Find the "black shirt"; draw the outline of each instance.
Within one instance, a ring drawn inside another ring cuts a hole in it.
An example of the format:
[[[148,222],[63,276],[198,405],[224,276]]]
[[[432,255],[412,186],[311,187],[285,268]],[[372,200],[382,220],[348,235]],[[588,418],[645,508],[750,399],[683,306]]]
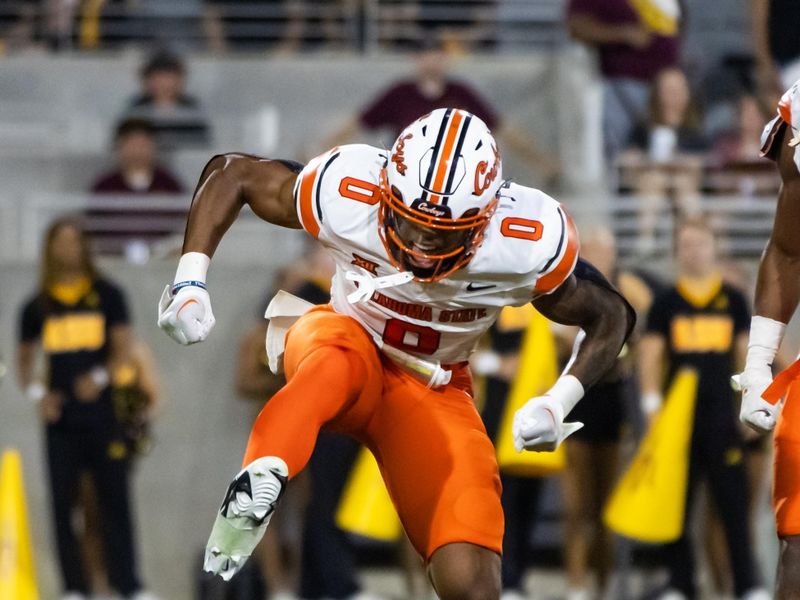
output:
[[[749,329],[750,313],[745,296],[733,287],[723,283],[708,299],[692,301],[679,282],[655,297],[647,319],[646,329],[648,333],[660,334],[666,339],[668,351],[668,369],[667,386],[679,369],[684,366],[694,367],[699,375],[696,414],[710,414],[721,410],[720,419],[725,414],[733,414],[733,392],[729,380],[735,369],[735,340],[737,335]]]
[[[48,294],[39,293],[24,306],[21,316],[19,338],[21,342],[40,342],[47,359],[47,388],[61,392],[65,396],[61,424],[77,424],[105,417],[110,406],[108,389],[96,403],[79,403],[74,396],[73,388],[75,378],[99,366],[105,366],[109,353],[109,333],[112,326],[128,324],[129,320],[128,306],[121,290],[107,280],[97,279],[91,289],[74,304],[64,304]]]
[[[770,0],[768,29],[770,49],[774,60],[782,66],[800,57],[800,36],[797,31],[797,27],[800,22],[800,2],[796,0]]]

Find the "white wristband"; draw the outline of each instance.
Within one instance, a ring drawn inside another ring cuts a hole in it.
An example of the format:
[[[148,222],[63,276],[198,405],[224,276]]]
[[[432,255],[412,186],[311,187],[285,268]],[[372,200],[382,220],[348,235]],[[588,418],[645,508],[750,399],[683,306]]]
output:
[[[110,381],[110,377],[107,369],[103,367],[95,367],[90,371],[90,375],[92,382],[100,388],[104,388],[108,385]]]
[[[46,396],[47,390],[44,384],[40,381],[33,381],[25,388],[25,396],[31,403],[37,404]]]
[[[746,363],[746,369],[756,368],[761,369],[770,367],[778,350],[786,328],[785,324],[769,318],[756,315],[752,317]]]
[[[190,252],[181,256],[176,272],[173,284],[174,285],[184,281],[199,281],[206,284],[207,273],[210,263],[210,259],[207,255],[197,252]]]
[[[642,395],[641,402],[642,411],[644,412],[645,416],[650,416],[659,411],[662,405],[662,395],[658,392],[647,392]]]
[[[585,391],[583,385],[574,375],[561,375],[554,385],[550,388],[546,394],[552,397],[560,402],[563,408],[565,418],[584,395]]]
[[[495,375],[500,371],[502,363],[500,356],[496,352],[490,351],[481,351],[476,353],[472,360],[472,369],[475,374],[481,376],[491,376]]]

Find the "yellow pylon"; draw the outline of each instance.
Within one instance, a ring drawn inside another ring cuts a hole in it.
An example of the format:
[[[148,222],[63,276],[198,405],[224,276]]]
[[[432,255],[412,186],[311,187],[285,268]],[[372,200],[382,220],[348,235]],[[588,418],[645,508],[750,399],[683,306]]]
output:
[[[33,553],[28,524],[22,474],[21,459],[18,451],[9,449],[3,452],[0,462],[0,600],[38,600],[39,596],[37,589],[34,568]]]
[[[696,371],[683,368],[674,378],[660,413],[655,418],[625,474],[621,477],[604,510],[604,522],[609,529],[620,535],[646,543],[659,544],[673,542],[679,538],[684,529],[686,493],[688,482],[689,461],[698,378]]]
[[[402,526],[383,482],[379,467],[372,454],[368,449],[362,448],[351,473],[337,510],[336,521],[338,527],[351,533],[386,542],[398,540],[402,534]]]

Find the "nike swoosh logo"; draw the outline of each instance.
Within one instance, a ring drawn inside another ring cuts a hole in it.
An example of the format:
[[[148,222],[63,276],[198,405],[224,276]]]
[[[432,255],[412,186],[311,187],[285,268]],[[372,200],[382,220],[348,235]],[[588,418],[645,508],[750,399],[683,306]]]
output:
[[[471,292],[484,290],[492,288],[497,287],[495,284],[485,285],[477,285],[471,282],[467,286],[467,291]]]

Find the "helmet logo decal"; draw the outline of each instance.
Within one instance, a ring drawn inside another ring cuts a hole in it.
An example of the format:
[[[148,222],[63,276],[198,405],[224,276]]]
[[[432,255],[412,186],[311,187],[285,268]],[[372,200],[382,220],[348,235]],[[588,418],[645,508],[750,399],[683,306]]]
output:
[[[411,208],[415,210],[435,218],[452,218],[451,210],[448,206],[435,204],[421,199],[417,199],[412,203]]]
[[[412,138],[414,135],[409,133],[403,136],[398,140],[395,151],[391,157],[391,162],[395,164],[397,172],[404,176],[408,166],[405,163],[405,158],[404,151],[405,141]]]
[[[500,156],[497,148],[493,143],[492,148],[494,155],[494,164],[487,173],[488,161],[482,161],[478,163],[475,173],[473,194],[479,196],[488,189],[496,178],[498,174],[500,162]],[[486,176],[481,183],[481,176]]]

